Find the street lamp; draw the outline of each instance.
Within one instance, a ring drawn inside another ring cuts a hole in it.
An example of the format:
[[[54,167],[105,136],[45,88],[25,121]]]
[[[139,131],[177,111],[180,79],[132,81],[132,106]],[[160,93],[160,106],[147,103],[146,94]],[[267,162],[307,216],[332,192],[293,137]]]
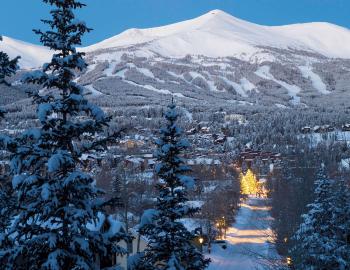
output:
[[[199,240],[200,244],[203,244],[204,239],[202,238],[204,237],[200,237]]]
[[[203,252],[203,245],[204,239],[201,235],[199,238],[200,247],[200,251]]]

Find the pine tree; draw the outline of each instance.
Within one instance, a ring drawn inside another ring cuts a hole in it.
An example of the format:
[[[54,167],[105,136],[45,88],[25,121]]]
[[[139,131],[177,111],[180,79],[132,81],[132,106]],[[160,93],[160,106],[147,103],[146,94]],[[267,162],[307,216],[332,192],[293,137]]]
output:
[[[333,197],[335,201],[332,221],[335,226],[335,230],[334,233],[337,240],[337,246],[334,254],[337,258],[340,269],[350,269],[350,189],[347,183],[342,179],[335,183],[334,193]]]
[[[13,191],[8,173],[0,176],[0,234],[0,265],[5,265],[5,261],[2,256],[1,252],[6,249],[11,248],[13,244],[12,238],[7,236],[7,229],[11,224],[12,217],[16,208],[16,202],[14,196]],[[1,137],[0,140],[1,142]]]
[[[14,59],[10,60],[9,56],[4,52],[0,51],[0,84],[2,84],[11,85],[5,80],[7,76],[8,77],[9,77],[16,73],[16,72],[18,69],[18,61],[20,58],[20,56],[15,57]],[[2,41],[2,36],[0,36],[0,41]]]
[[[123,208],[125,204],[125,199],[126,179],[126,173],[123,167],[119,164],[113,174],[113,178],[111,182],[111,187],[113,195],[113,201],[114,199],[113,206],[116,208]]]
[[[4,52],[0,51],[0,85],[3,84],[10,86],[10,84],[5,80],[6,78],[11,76],[17,72],[18,68],[18,60],[21,58],[18,56],[10,61],[10,59],[8,55]],[[6,111],[0,108],[0,118],[3,118]],[[0,41],[2,41],[2,36],[0,36]]]
[[[108,124],[109,119],[100,108],[87,101],[84,96],[84,88],[74,81],[76,70],[81,71],[87,67],[82,52],[77,52],[75,46],[80,45],[82,36],[91,30],[83,22],[75,19],[74,10],[81,8],[85,5],[75,0],[42,0],[54,7],[50,12],[52,19],[42,21],[51,28],[45,32],[35,30],[44,45],[55,51],[51,62],[43,66],[43,70],[30,73],[24,80],[28,83],[37,83],[49,90],[43,93],[33,92],[29,94],[38,105],[37,113],[40,123],[40,127],[29,129],[15,139],[1,139],[2,144],[6,144],[12,151],[11,169],[13,177],[12,185],[16,193],[16,201],[19,211],[12,218],[12,224],[8,229],[7,234],[17,245],[7,248],[1,247],[0,258],[4,260],[3,269],[24,269],[28,270],[49,269],[100,269],[99,262],[109,252],[123,253],[126,251],[115,243],[128,237],[123,233],[113,231],[114,227],[105,231],[90,229],[89,224],[96,224],[107,219],[104,211],[105,201],[100,198],[102,191],[97,188],[91,175],[82,171],[80,164],[81,156],[92,151],[101,151],[105,149],[105,143],[109,138],[98,140],[83,140],[84,134],[90,134],[92,138],[96,134],[101,133]]]
[[[296,269],[314,270],[331,269],[349,269],[349,247],[346,242],[345,232],[350,230],[343,225],[349,224],[349,200],[343,196],[348,196],[343,193],[342,197],[343,201],[341,202],[338,196],[335,181],[330,180],[324,175],[323,168],[318,172],[318,179],[315,183],[315,201],[308,205],[309,212],[302,216],[303,221],[293,237],[295,244],[291,251],[293,263]]]
[[[152,217],[153,222],[142,224],[140,232],[148,238],[148,246],[142,259],[138,266],[138,269],[160,269],[197,270],[206,268],[210,260],[204,259],[202,254],[192,245],[191,240],[195,237],[184,226],[179,220],[184,217],[194,213],[199,209],[194,209],[186,206],[187,198],[187,190],[193,186],[194,182],[193,178],[185,175],[190,170],[182,156],[183,151],[189,147],[188,141],[182,138],[182,131],[176,124],[178,116],[175,105],[173,102],[168,106],[169,108],[165,115],[167,122],[166,127],[160,130],[161,136],[156,142],[158,146],[156,156],[159,163],[156,167],[156,172],[160,180],[157,186],[159,193],[155,210]]]
[[[0,175],[0,239],[0,249],[5,246],[8,247],[12,244],[11,239],[7,237],[5,232],[11,221],[11,214],[15,206],[15,202],[13,197],[13,193],[12,186],[9,180],[8,172],[6,172],[2,175]],[[20,58],[19,56],[11,60],[8,55],[4,52],[0,51],[0,85],[3,84],[10,86],[10,84],[4,78],[9,77],[16,73],[18,67],[17,63]],[[0,138],[0,150],[6,150],[7,147],[4,144],[6,140],[8,142],[5,135],[5,137]],[[5,117],[6,111],[0,107],[0,120]],[[0,257],[0,265],[2,265],[2,261]],[[0,35],[0,41],[2,41],[2,37]]]

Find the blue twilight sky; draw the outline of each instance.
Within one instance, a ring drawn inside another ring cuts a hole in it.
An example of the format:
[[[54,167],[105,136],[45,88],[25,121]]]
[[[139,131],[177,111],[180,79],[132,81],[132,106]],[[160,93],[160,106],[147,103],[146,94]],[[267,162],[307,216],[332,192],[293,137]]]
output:
[[[89,45],[110,37],[132,27],[145,28],[163,25],[196,17],[214,9],[221,9],[239,18],[260,24],[271,25],[278,25],[302,22],[323,21],[334,23],[350,29],[350,0],[81,0],[88,5],[83,11],[79,12],[79,17],[95,30],[84,38],[83,45]],[[0,34],[38,44],[38,37],[30,30],[42,27],[40,18],[48,18],[48,7],[40,0],[0,0]]]

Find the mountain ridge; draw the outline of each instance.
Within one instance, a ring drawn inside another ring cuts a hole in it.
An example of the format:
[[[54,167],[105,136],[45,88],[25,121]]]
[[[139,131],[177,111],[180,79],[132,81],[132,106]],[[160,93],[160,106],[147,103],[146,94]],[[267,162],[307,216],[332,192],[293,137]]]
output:
[[[158,27],[143,29],[134,28],[125,31],[120,34],[95,44],[84,48],[88,51],[131,45],[148,42],[150,50],[158,52],[164,56],[177,57],[182,57],[187,54],[198,55],[203,55],[213,57],[236,56],[242,53],[253,54],[258,50],[251,48],[258,46],[268,46],[287,49],[291,47],[320,53],[328,57],[350,58],[350,48],[344,46],[339,48],[339,44],[350,42],[350,30],[333,24],[323,22],[305,23],[295,24],[280,26],[264,26],[245,21],[232,16],[220,10],[214,10],[196,18],[168,25]],[[207,44],[209,40],[212,43],[214,39],[216,42],[211,44]],[[215,47],[219,48],[215,53]]]
[[[300,23],[280,26],[266,26],[253,23],[237,18],[221,10],[214,10],[196,18],[163,26],[143,29],[133,28],[95,44],[85,47],[81,47],[80,50],[89,53],[99,50],[139,45],[143,45],[141,49],[146,52],[159,54],[165,57],[179,58],[188,55],[202,55],[210,57],[224,57],[231,56],[246,59],[262,52],[261,46],[267,46],[280,49],[294,49],[317,53],[330,58],[341,58],[350,59],[350,47],[345,45],[350,43],[350,30],[346,28],[325,22]],[[11,56],[22,55],[20,64],[22,68],[34,68],[49,60],[53,52],[42,46],[36,45],[7,37],[4,37],[4,41],[0,43],[0,50],[4,50]]]

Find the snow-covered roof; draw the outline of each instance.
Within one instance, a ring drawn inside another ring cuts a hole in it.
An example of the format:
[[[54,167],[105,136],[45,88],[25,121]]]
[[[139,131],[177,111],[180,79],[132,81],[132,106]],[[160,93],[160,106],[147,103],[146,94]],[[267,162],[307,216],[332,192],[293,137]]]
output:
[[[204,202],[205,201],[194,200],[196,201],[188,201],[187,200],[186,205],[192,208],[201,208],[203,206]]]
[[[141,217],[140,226],[141,227],[142,227],[149,224],[153,223],[153,220],[156,215],[157,215],[158,211],[155,209],[147,209],[147,211],[146,209]]]
[[[188,231],[192,232],[199,228],[202,228],[202,226],[199,219],[189,218],[184,218],[179,220],[185,227]]]
[[[194,159],[190,159],[187,161],[188,165],[212,165],[212,164],[216,165],[220,165],[221,163],[221,161],[217,159],[204,157],[198,157]]]
[[[144,158],[136,157],[128,156],[124,159],[127,161],[131,162],[135,164],[139,164],[144,162]]]
[[[114,216],[110,215],[107,216],[100,212],[98,214],[98,219],[96,223],[95,222],[91,222],[86,225],[87,228],[92,231],[101,231],[106,221],[108,221],[108,223],[109,227],[107,232],[104,232],[110,235],[114,235],[120,232],[125,231],[124,224],[116,219]]]
[[[340,167],[343,169],[348,170],[350,169],[350,158],[344,158],[346,159],[342,159],[340,163]]]

